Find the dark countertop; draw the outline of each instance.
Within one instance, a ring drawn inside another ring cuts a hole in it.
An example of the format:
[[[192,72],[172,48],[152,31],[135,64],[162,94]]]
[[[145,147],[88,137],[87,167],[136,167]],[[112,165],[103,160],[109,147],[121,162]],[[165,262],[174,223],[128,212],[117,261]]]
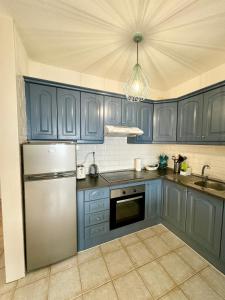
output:
[[[225,191],[218,191],[207,188],[201,187],[194,184],[194,182],[201,180],[201,178],[195,175],[185,176],[174,174],[172,169],[168,168],[166,170],[144,171],[138,172],[140,178],[135,180],[127,181],[116,182],[111,185],[103,178],[99,175],[98,177],[92,177],[87,174],[86,179],[77,180],[77,191],[99,188],[108,187],[122,184],[140,182],[157,179],[160,178],[164,178],[168,180],[187,187],[194,189],[198,191],[207,193],[209,195],[218,197],[225,201]]]

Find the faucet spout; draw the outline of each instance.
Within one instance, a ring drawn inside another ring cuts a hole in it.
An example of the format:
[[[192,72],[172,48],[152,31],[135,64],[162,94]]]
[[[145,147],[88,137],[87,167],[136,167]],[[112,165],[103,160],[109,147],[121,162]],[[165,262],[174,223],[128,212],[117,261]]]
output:
[[[202,167],[202,171],[201,175],[203,180],[206,181],[207,181],[208,177],[208,176],[205,175],[205,169],[210,169],[210,166],[209,165],[205,165]]]

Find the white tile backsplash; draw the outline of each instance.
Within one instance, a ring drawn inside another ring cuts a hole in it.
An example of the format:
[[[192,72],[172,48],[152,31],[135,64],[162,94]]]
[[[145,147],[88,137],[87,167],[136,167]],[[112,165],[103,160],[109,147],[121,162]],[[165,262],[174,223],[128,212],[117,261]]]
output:
[[[85,158],[87,157],[85,164],[86,172],[88,174],[88,168],[92,161],[92,155],[86,155],[90,152],[95,151],[96,163],[98,164],[100,172],[117,170],[122,169],[130,169],[134,167],[134,158],[141,158],[142,162],[142,168],[145,164],[157,162],[159,154],[164,153],[169,156],[169,166],[173,168],[173,162],[171,158],[172,155],[180,153],[188,157],[188,161],[193,173],[200,174],[202,166],[205,164],[209,164],[212,168],[206,171],[209,176],[220,179],[225,180],[225,146],[211,146],[189,145],[161,145],[157,144],[149,145],[127,144],[127,139],[123,137],[105,137],[104,144],[92,145],[77,145],[77,159],[78,163],[84,163]]]

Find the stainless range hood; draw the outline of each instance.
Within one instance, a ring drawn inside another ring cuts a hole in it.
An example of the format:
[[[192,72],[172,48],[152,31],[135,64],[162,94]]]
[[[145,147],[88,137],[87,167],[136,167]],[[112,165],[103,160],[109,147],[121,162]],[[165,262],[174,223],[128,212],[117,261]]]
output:
[[[105,129],[104,132],[105,136],[116,137],[132,137],[139,136],[144,134],[143,130],[137,127],[133,127],[119,126],[105,125]]]

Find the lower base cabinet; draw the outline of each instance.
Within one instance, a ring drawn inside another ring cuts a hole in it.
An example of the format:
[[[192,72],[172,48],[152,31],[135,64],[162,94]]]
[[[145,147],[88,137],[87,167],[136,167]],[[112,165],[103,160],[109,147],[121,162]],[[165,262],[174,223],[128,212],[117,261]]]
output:
[[[222,235],[221,248],[221,252],[220,257],[221,263],[223,263],[225,267],[225,212],[223,215],[223,224]]]
[[[159,180],[153,180],[147,183],[146,186],[146,218],[151,220],[152,221],[159,222],[161,214],[161,204],[162,192],[162,188],[161,179]]]
[[[166,223],[170,225],[176,230],[180,231],[185,232],[186,222],[186,208],[187,192],[187,188],[184,187],[175,183],[168,181],[165,180],[163,183],[163,199],[162,218]]]
[[[213,255],[219,258],[220,251],[221,237],[222,224],[223,208],[223,201],[214,197],[212,197],[204,193],[196,192],[198,191],[188,190],[187,212],[186,233],[191,240],[200,248],[209,252]]]

